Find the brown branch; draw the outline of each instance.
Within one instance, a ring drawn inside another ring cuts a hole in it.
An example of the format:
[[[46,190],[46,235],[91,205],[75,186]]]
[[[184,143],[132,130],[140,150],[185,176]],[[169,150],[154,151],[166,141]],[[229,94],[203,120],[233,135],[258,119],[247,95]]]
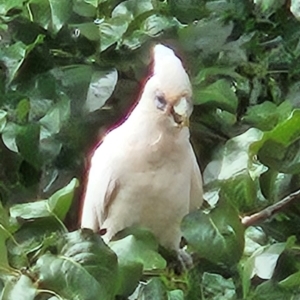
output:
[[[300,198],[300,190],[295,191],[297,192],[292,193],[278,202],[260,211],[249,216],[246,216],[242,218],[242,224],[248,227],[264,221],[272,216],[278,212],[289,204],[296,199]]]

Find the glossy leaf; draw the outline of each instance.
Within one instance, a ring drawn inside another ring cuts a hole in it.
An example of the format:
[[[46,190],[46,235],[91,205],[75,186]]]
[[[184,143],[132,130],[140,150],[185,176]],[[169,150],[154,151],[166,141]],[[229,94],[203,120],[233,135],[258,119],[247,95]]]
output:
[[[219,264],[232,265],[238,262],[242,255],[244,247],[244,228],[240,221],[237,211],[228,203],[221,203],[208,214],[200,211],[197,211],[188,215],[183,219],[182,226],[183,237],[187,240],[189,246],[198,253],[202,257],[214,263]]]
[[[71,205],[73,196],[74,190],[78,183],[76,179],[73,179],[67,186],[62,189],[58,191],[47,200],[43,200],[21,204],[18,204],[10,208],[10,213],[11,217],[15,218],[19,218],[24,220],[37,219],[47,217],[52,217],[54,216],[63,220]]]
[[[195,94],[195,103],[200,104],[215,103],[217,107],[221,108],[233,113],[235,112],[238,104],[238,100],[233,90],[230,86],[230,83],[225,80],[221,79],[205,88],[200,87],[196,89]]]
[[[7,121],[6,118],[7,112],[3,110],[0,110],[0,133],[2,132],[5,127]]]
[[[116,17],[106,22],[104,22],[99,25],[100,35],[100,52],[104,51],[109,47],[116,43],[116,42],[120,41],[123,35],[126,31],[128,27],[128,23],[126,18],[118,17]]]
[[[221,298],[225,300],[231,300],[236,299],[236,295],[234,283],[233,283],[232,279],[226,279],[221,276],[221,275],[210,273],[204,273],[203,276],[202,280],[203,292],[204,296],[209,299],[216,299]]]
[[[119,294],[131,295],[138,283],[143,271],[152,271],[156,269],[164,269],[166,266],[166,262],[158,252],[158,244],[150,231],[137,228],[135,229],[129,230],[129,235],[119,240],[115,241],[109,243],[110,248],[117,254],[118,258],[120,272],[119,277],[120,286],[119,290]]]
[[[51,29],[55,33],[59,31],[62,27],[68,20],[71,14],[72,6],[70,1],[66,1],[62,2],[58,0],[49,0],[45,1],[33,0],[29,1],[28,9],[30,9],[30,13],[33,17],[33,21],[38,23],[46,29]]]
[[[25,275],[22,275],[18,278],[11,278],[6,284],[1,294],[1,299],[6,300],[20,299],[29,300],[34,300],[38,292],[36,287],[30,278]]]
[[[118,74],[116,68],[106,72],[102,72],[98,71],[93,73],[89,87],[87,95],[86,103],[85,105],[89,113],[96,110],[102,107],[114,91],[118,78]]]
[[[99,298],[107,299],[111,299],[115,293],[115,279],[117,275],[117,259],[115,255],[104,243],[101,238],[97,236],[90,231],[86,230],[82,230],[67,234],[65,244],[58,255],[54,255],[49,253],[43,255],[38,259],[35,270],[38,274],[40,283],[50,289],[54,289],[58,294],[65,298],[82,299],[95,299]]]

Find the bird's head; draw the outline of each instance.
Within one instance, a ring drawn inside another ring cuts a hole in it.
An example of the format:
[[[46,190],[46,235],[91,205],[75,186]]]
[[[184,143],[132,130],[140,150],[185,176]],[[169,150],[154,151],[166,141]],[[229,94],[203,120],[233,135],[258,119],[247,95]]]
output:
[[[151,108],[155,110],[160,114],[168,117],[172,119],[172,123],[176,126],[181,127],[189,125],[189,118],[192,112],[193,107],[191,99],[192,93],[191,84],[188,76],[180,60],[171,49],[158,43],[153,50],[153,73],[145,85],[144,91],[145,99],[142,97],[141,101],[147,101]]]

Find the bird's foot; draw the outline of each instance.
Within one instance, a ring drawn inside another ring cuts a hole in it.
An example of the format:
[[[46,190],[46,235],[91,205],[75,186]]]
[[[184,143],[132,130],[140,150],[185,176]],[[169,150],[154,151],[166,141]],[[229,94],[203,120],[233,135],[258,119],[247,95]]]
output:
[[[177,252],[177,256],[178,260],[182,267],[183,271],[185,271],[192,268],[193,266],[193,259],[191,255],[183,249],[179,249]]]

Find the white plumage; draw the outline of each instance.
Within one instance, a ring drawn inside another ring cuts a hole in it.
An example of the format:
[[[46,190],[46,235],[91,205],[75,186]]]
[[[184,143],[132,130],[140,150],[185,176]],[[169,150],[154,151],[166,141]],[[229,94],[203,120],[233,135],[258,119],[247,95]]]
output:
[[[104,238],[107,242],[120,230],[133,225],[138,225],[149,228],[156,236],[160,244],[168,248],[178,250],[181,237],[180,224],[183,217],[192,210],[199,208],[202,203],[202,181],[200,172],[189,138],[189,130],[186,124],[192,110],[190,82],[180,60],[171,49],[162,45],[155,45],[154,50],[154,65],[153,74],[146,83],[139,102],[125,122],[107,134],[102,143],[94,152],[91,163],[84,200],[81,222],[81,227],[90,228],[96,231],[103,229],[107,230]]]

